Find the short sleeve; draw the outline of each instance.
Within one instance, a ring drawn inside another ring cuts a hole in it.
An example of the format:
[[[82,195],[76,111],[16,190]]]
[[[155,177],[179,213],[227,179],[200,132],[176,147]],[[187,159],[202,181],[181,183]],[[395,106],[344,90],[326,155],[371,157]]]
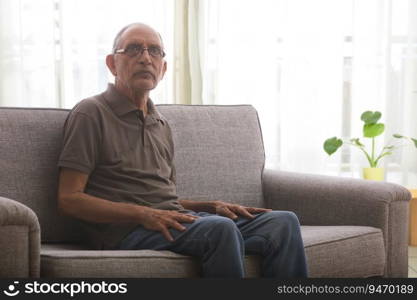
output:
[[[101,135],[100,126],[88,114],[74,111],[69,114],[64,126],[62,148],[58,163],[58,167],[65,167],[77,170],[87,174],[90,174],[94,169],[99,158],[99,154]]]

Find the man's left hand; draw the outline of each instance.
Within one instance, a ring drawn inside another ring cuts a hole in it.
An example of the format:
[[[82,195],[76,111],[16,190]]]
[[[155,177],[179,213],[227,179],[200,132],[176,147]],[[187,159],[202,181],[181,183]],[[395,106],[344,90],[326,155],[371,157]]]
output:
[[[253,214],[272,211],[271,210],[271,209],[251,207],[248,207],[236,204],[229,203],[222,201],[214,201],[214,203],[215,213],[222,216],[230,218],[234,220],[238,218],[238,216],[241,216],[247,218],[252,219],[255,217]]]

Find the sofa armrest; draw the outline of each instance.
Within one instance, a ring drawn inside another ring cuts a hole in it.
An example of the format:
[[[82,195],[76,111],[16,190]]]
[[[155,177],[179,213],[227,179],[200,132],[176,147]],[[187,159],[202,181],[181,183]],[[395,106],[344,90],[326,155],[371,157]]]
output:
[[[0,278],[11,277],[39,277],[40,267],[40,226],[36,214],[28,207],[16,201],[0,196]]]
[[[352,225],[371,226],[381,229],[384,239],[387,261],[386,276],[393,277],[407,277],[408,241],[408,210],[411,194],[407,189],[397,184],[331,176],[305,174],[272,170],[265,170],[263,174],[263,189],[265,206],[278,210],[289,210],[296,213],[302,225]]]

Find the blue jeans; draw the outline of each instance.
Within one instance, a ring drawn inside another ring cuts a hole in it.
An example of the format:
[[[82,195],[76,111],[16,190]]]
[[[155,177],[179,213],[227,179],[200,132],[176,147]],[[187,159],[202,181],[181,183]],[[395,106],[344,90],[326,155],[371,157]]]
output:
[[[273,211],[258,214],[252,220],[240,217],[236,220],[204,212],[191,212],[191,214],[201,216],[192,223],[182,223],[187,229],[182,232],[172,228],[169,230],[175,240],[171,242],[167,241],[160,232],[149,230],[143,227],[139,226],[119,243],[119,249],[124,250],[142,249],[163,250],[169,250],[181,254],[199,257],[202,262],[202,277],[227,277],[241,278],[245,277],[244,262],[244,254],[258,254],[263,257],[261,271],[263,277],[286,278],[300,278],[307,277],[307,268],[304,248],[300,232],[300,225],[298,219],[294,213],[286,211]]]

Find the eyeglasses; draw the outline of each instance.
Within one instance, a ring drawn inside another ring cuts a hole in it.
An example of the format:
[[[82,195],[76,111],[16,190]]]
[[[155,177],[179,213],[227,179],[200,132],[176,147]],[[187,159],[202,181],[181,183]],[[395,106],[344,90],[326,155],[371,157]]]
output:
[[[135,44],[131,44],[126,47],[127,48],[115,50],[115,54],[125,54],[130,57],[134,57],[138,55],[140,55],[141,56],[144,52],[146,50],[148,51],[149,55],[155,58],[161,58],[165,57],[165,53],[160,47],[156,46],[151,46],[147,48],[142,46],[143,45]]]

